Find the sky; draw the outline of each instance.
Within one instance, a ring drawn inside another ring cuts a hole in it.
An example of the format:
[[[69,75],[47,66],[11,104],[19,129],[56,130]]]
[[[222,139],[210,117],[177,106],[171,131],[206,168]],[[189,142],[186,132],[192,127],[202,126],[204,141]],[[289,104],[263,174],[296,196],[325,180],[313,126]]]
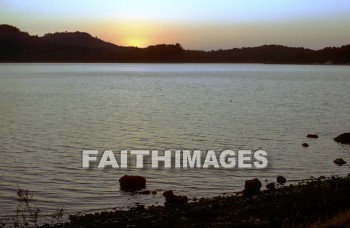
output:
[[[93,36],[118,45],[144,47],[157,44],[169,44],[180,43],[185,49],[206,50],[212,50],[259,46],[266,44],[277,44],[295,47],[304,47],[314,49],[319,49],[330,46],[341,46],[350,43],[350,0],[213,0],[123,0],[99,0],[94,1],[82,0],[60,0],[54,1],[30,0],[0,0],[0,24],[10,24],[32,35],[42,36],[46,33],[80,31],[89,33]]]

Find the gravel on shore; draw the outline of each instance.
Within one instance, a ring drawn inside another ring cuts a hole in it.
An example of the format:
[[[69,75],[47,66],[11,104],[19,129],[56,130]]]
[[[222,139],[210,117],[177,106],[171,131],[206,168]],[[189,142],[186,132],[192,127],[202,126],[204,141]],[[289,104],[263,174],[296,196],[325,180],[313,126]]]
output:
[[[259,194],[251,197],[245,197],[235,194],[210,198],[201,198],[197,200],[192,200],[188,203],[178,204],[169,204],[165,206],[151,206],[147,208],[142,205],[138,205],[128,210],[124,210],[106,211],[92,214],[80,215],[73,215],[69,216],[69,221],[63,224],[47,225],[41,227],[230,227],[234,226],[245,227],[281,227],[293,225],[305,225],[324,220],[350,208],[350,176],[345,177],[332,177],[328,178],[322,177],[300,182],[298,184],[280,187],[276,189],[263,191]]]

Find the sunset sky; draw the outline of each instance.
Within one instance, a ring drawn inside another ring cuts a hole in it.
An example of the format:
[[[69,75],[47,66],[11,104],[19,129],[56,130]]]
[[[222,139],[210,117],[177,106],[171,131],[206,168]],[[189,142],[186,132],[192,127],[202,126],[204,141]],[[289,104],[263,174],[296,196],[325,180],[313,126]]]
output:
[[[185,49],[195,49],[212,50],[246,46],[257,46],[265,44],[280,44],[290,46],[301,46],[314,49],[318,49],[328,46],[339,46],[350,43],[350,0],[272,0],[268,1],[260,0],[209,0],[178,0],[174,1],[158,0],[107,0],[103,1],[71,0],[49,1],[33,0],[29,1],[21,0],[0,0],[0,24],[11,24],[33,35],[42,35],[46,33],[69,31],[82,31],[87,32],[102,39],[119,45],[144,47],[152,44],[169,43],[181,43]]]

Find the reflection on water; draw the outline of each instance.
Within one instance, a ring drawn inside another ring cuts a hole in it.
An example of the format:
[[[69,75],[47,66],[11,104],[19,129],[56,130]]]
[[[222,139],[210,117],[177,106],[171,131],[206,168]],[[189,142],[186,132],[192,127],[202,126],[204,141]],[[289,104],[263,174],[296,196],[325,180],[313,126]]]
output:
[[[46,211],[60,207],[65,208],[67,213],[132,206],[135,202],[163,204],[162,194],[147,196],[120,192],[118,178],[126,174],[143,175],[148,178],[148,189],[160,191],[172,189],[178,194],[193,196],[211,196],[226,192],[241,190],[246,179],[253,177],[271,180],[280,174],[289,179],[299,179],[314,176],[339,174],[344,175],[348,173],[348,167],[337,167],[331,162],[340,156],[349,162],[350,148],[334,143],[332,138],[341,133],[350,131],[349,115],[350,107],[350,66],[296,66],[292,65],[184,64],[179,65],[171,64],[0,64],[0,71],[0,181],[0,211],[2,215],[14,214],[16,207],[15,191],[18,184],[33,191],[36,205]],[[227,169],[108,169],[102,170],[81,168],[81,153],[83,149],[110,150],[116,151],[137,149],[156,150],[174,149],[203,150],[266,150],[269,155],[269,167],[263,170]],[[304,136],[309,133],[319,134],[320,139],[308,139]],[[301,147],[302,142],[310,143],[310,148]]]

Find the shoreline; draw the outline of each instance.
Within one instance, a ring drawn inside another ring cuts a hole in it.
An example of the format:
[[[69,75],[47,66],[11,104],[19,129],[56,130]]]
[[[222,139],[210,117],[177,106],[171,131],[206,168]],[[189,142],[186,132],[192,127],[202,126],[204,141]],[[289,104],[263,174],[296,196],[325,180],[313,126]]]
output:
[[[52,224],[46,224],[41,227],[156,227],[175,227],[182,226],[188,227],[207,226],[211,227],[246,226],[268,227],[298,225],[307,225],[326,220],[342,212],[346,212],[350,207],[350,175],[343,177],[320,177],[309,180],[304,180],[298,183],[280,187],[272,190],[264,190],[256,195],[245,197],[240,194],[222,195],[210,198],[201,198],[192,200],[187,203],[172,203],[164,205],[153,205],[146,208],[144,205],[139,204],[127,210],[104,211],[88,214],[78,214],[69,216],[69,221],[64,223]]]

